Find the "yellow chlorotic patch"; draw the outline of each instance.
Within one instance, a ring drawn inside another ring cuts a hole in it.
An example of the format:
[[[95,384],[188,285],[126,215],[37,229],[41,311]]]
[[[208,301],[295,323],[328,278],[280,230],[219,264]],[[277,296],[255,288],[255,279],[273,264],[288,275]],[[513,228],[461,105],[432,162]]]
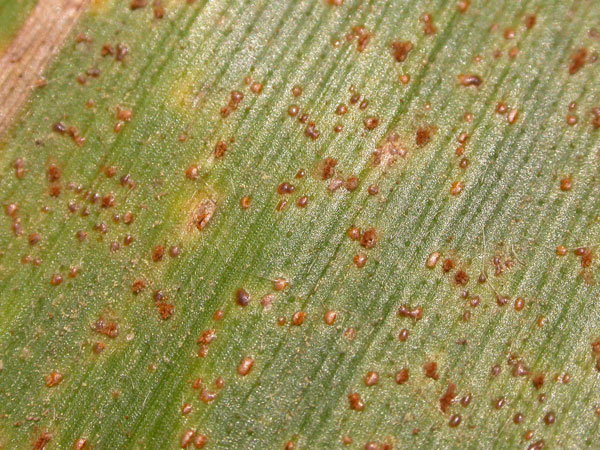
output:
[[[181,199],[173,204],[173,209],[172,213],[174,218],[176,217],[177,221],[180,225],[175,232],[179,234],[183,238],[192,238],[197,236],[210,225],[218,208],[217,193],[209,187],[197,192],[190,197]]]
[[[188,73],[179,78],[173,85],[167,103],[174,109],[180,109],[188,112],[193,109],[197,110],[206,102],[206,94],[197,88],[198,83],[195,77]]]
[[[101,14],[107,12],[111,7],[114,2],[113,0],[91,0],[90,7],[90,11],[93,13],[97,14]]]

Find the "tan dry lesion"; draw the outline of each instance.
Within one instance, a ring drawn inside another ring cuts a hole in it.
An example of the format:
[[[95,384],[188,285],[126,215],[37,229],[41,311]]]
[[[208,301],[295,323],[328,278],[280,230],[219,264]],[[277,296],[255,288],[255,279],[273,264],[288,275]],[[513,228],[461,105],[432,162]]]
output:
[[[0,136],[6,131],[13,118],[24,103],[32,88],[38,84],[41,76],[47,64],[62,45],[69,32],[86,9],[90,0],[40,0],[15,38],[0,57]]]
[[[182,210],[184,215],[183,232],[186,235],[196,235],[199,231],[203,231],[211,222],[217,209],[217,201],[216,196],[205,192],[199,192],[195,195],[185,205],[184,203]]]
[[[411,155],[428,147],[433,139],[437,132],[437,127],[427,124],[417,126],[412,124],[409,124],[392,131],[385,136],[372,153],[372,160],[373,166],[387,168],[394,166],[398,162],[411,156]]]
[[[193,212],[192,217],[193,223],[197,229],[201,231],[208,225],[212,218],[216,209],[216,202],[210,199],[205,199],[197,205]]]
[[[375,166],[390,167],[396,163],[398,159],[404,159],[409,151],[403,141],[397,133],[392,133],[378,146],[376,148],[372,155],[373,159],[373,165]]]

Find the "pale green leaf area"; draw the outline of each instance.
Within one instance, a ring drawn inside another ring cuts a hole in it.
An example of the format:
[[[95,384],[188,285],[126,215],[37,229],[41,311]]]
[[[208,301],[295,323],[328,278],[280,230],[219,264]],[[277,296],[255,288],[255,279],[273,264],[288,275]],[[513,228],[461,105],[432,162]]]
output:
[[[3,142],[0,159],[2,214],[0,218],[0,448],[70,449],[81,438],[89,449],[177,449],[186,430],[207,435],[206,449],[284,449],[358,448],[596,448],[599,437],[600,375],[592,345],[600,336],[598,265],[600,187],[597,176],[599,133],[591,110],[600,104],[598,68],[600,5],[592,0],[474,0],[463,13],[454,1],[346,1],[338,7],[319,0],[290,1],[163,1],[165,17],[155,19],[152,4],[131,11],[129,1],[93,2],[45,75],[48,85],[38,88]],[[365,248],[347,234],[352,226],[377,234],[374,248]],[[402,63],[395,60],[390,47],[395,41],[410,41],[413,47]],[[236,89],[244,96],[225,119],[220,112]],[[102,56],[102,46],[129,48],[121,62],[113,55]],[[423,309],[420,320],[397,314],[402,306]],[[211,215],[201,231],[193,222],[198,207]],[[329,179],[322,180],[325,157],[338,160]],[[236,290],[243,288],[251,295],[248,307],[236,304]],[[478,75],[480,86],[461,86],[460,74]],[[85,143],[52,130],[59,120]],[[243,357],[255,360],[247,376],[237,373]],[[582,67],[572,69],[574,53],[586,48]],[[434,269],[425,266],[433,251],[442,254]],[[205,330],[215,330],[210,344],[197,343]],[[395,373],[408,368],[409,380],[398,385]],[[294,185],[293,193],[277,193],[283,181]],[[214,157],[218,141],[228,143],[223,156]],[[319,132],[317,140],[306,136],[310,121]],[[147,285],[137,295],[131,291],[136,279]],[[324,322],[326,311],[338,313],[334,324]],[[199,166],[196,180],[185,176],[192,165]],[[281,292],[273,286],[278,277],[289,283]],[[157,246],[164,246],[163,260],[153,261]],[[364,267],[356,267],[354,255],[366,255]],[[373,154],[379,146],[383,161],[377,166]],[[291,105],[299,105],[297,117],[287,114]],[[335,114],[340,103],[347,105],[347,114]],[[507,112],[496,112],[499,101],[506,104]],[[91,39],[76,44],[80,32]],[[348,395],[358,393],[353,410]]]

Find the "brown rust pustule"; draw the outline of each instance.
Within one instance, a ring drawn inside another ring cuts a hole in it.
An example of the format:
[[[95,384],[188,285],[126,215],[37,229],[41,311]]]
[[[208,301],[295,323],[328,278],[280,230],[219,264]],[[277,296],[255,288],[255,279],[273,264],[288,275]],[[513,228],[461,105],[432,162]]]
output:
[[[100,317],[95,323],[92,328],[97,332],[106,336],[110,338],[115,338],[118,336],[119,332],[117,323],[112,321],[108,321]]]
[[[458,80],[461,85],[465,87],[469,87],[472,86],[476,87],[480,86],[483,82],[482,78],[479,75],[475,74],[461,74],[458,76]]]
[[[362,399],[358,393],[354,392],[348,395],[348,399],[350,404],[350,408],[355,411],[360,411],[364,410],[365,405]]]
[[[370,228],[363,233],[360,239],[360,242],[361,246],[367,249],[372,249],[376,244],[378,240],[377,232],[374,228]]]
[[[572,53],[570,58],[571,62],[569,66],[569,74],[572,75],[576,74],[586,63],[588,51],[584,48],[579,48]]]
[[[425,376],[432,379],[437,381],[439,379],[439,375],[437,372],[437,363],[434,361],[428,361],[423,365],[424,373],[425,371]]]
[[[321,134],[321,132],[317,129],[317,125],[313,122],[309,122],[304,131],[305,136],[306,136],[310,138],[314,141],[314,140],[318,139]]]
[[[404,62],[408,55],[412,51],[413,47],[412,42],[408,41],[394,41],[391,45],[391,49],[392,55],[397,62]]]
[[[409,377],[409,371],[407,368],[403,368],[396,372],[396,373],[394,378],[396,383],[400,385],[404,384],[408,381]]]
[[[411,318],[415,320],[420,320],[422,317],[423,312],[421,307],[418,306],[414,308],[409,307],[405,305],[401,305],[398,311],[398,316],[400,317],[404,317]]]
[[[254,364],[254,359],[251,357],[243,357],[237,369],[238,374],[242,376],[245,376],[249,374]]]
[[[240,306],[244,307],[247,306],[250,302],[250,294],[244,289],[241,288],[236,291],[236,303]]]
[[[440,408],[442,412],[446,413],[451,405],[455,402],[456,395],[456,385],[453,383],[449,383],[445,392],[442,396],[439,401],[440,405]]]
[[[417,130],[416,134],[415,139],[416,146],[420,148],[425,146],[426,145],[430,142],[433,131],[431,128],[425,127],[419,127]]]

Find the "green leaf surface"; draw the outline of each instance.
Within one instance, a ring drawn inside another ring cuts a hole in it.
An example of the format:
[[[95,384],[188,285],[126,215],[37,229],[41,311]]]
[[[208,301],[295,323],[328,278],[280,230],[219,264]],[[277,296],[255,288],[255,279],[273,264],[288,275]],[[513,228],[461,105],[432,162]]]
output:
[[[205,448],[233,449],[428,448],[596,448],[599,437],[599,379],[600,297],[597,283],[600,186],[598,178],[600,95],[596,57],[600,44],[600,6],[591,0],[410,1],[406,0],[336,1],[162,0],[163,18],[156,3],[132,10],[130,1],[94,1],[45,75],[48,85],[38,88],[0,146],[1,199],[5,212],[0,219],[0,449],[42,448],[147,449],[181,448],[184,433],[207,436]],[[411,42],[410,52],[392,52],[393,43]],[[248,374],[241,367],[242,358],[253,358]],[[353,226],[360,230],[358,240],[351,239]]]

